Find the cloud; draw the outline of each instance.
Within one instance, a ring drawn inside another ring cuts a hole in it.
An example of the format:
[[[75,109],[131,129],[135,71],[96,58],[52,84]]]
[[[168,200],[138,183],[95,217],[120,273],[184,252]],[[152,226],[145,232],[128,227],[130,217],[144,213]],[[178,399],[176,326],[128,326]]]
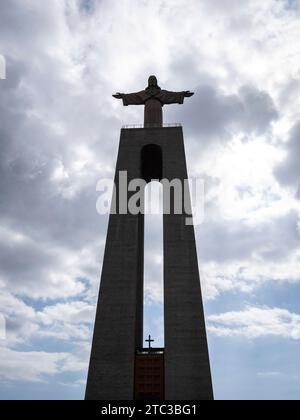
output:
[[[36,313],[36,320],[39,324],[39,330],[36,335],[45,338],[53,338],[56,340],[60,340],[67,341],[71,339],[76,340],[81,343],[91,338],[91,326],[94,321],[95,315],[95,306],[82,301],[74,301],[72,302],[46,306],[43,310]]]
[[[1,313],[0,316],[0,340],[5,340],[6,338],[6,321],[3,315]]]
[[[211,138],[218,140],[223,139],[230,140],[235,132],[242,132],[248,135],[260,135],[265,133],[270,127],[271,122],[278,119],[278,113],[273,100],[267,92],[259,90],[252,86],[241,86],[237,94],[228,95],[217,89],[215,85],[202,85],[195,89],[195,97],[188,101],[182,110],[176,112],[176,113],[186,128],[188,133],[194,137],[202,139],[201,144],[205,144],[205,141],[211,142]]]
[[[293,128],[291,132],[289,141],[286,145],[286,149],[287,153],[286,157],[275,169],[275,174],[278,180],[285,186],[290,186],[296,188],[298,198],[300,198],[300,168],[299,161],[298,157],[300,153],[300,123],[297,123]]]
[[[252,307],[250,306],[241,311],[236,311],[215,315],[211,315],[207,318],[209,322],[208,329],[210,333],[222,337],[243,337],[247,339],[256,339],[262,337],[266,337],[270,336],[296,340],[300,340],[300,315],[292,313],[285,309],[262,307]]]
[[[81,375],[85,375],[87,369],[90,351],[90,342],[92,334],[91,326],[93,322],[96,308],[83,301],[76,301],[62,304],[46,305],[43,309],[38,310],[13,296],[5,290],[1,289],[0,300],[0,307],[3,312],[2,316],[6,326],[6,337],[0,337],[0,351],[2,363],[0,361],[0,380],[7,381],[47,382],[50,377],[61,375],[65,373],[75,372]],[[63,343],[66,350],[62,352],[49,351],[49,347],[56,343],[56,347],[59,341]],[[28,350],[28,348],[35,348],[36,341],[38,350]],[[22,349],[25,343],[26,350]]]
[[[295,41],[300,35],[295,2],[215,0],[205,2],[174,0],[171,5],[163,0],[152,2],[127,0],[115,2],[52,0],[47,8],[38,0],[12,0],[1,5],[0,28],[0,52],[7,60],[7,80],[0,80],[0,310],[6,320],[7,340],[1,343],[1,376],[3,380],[47,380],[51,376],[65,383],[71,383],[66,372],[86,372],[108,218],[99,218],[95,210],[97,195],[95,188],[99,178],[113,177],[120,127],[127,123],[142,123],[143,107],[124,107],[110,96],[116,90],[133,91],[144,88],[149,74],[157,74],[161,86],[173,90],[195,89],[196,95],[181,106],[170,106],[164,110],[166,122],[183,122],[189,171],[195,176],[201,176],[207,180],[207,200],[205,224],[196,230],[205,296],[217,305],[233,290],[241,299],[259,289],[266,282],[284,282],[286,286],[299,283],[299,251],[297,231],[299,210],[293,193],[286,186],[298,189],[299,170],[295,162],[298,151],[296,134],[280,149],[288,131],[298,120],[299,99],[295,92],[299,75],[299,47]],[[149,313],[147,327],[162,336],[154,311],[161,309],[162,289],[161,279],[162,260],[158,245],[159,225],[154,221],[150,227],[148,254],[145,259],[149,267],[145,290]],[[238,327],[214,323],[215,328],[234,330]],[[279,314],[276,319],[281,323],[284,316]],[[286,149],[286,161],[281,160]]]
[[[263,259],[254,258],[242,261],[234,262],[223,262],[218,263],[214,262],[200,262],[201,281],[204,293],[204,297],[207,301],[216,300],[221,297],[233,292],[237,294],[245,296],[255,294],[261,294],[261,288],[267,284],[274,286],[277,284],[284,285],[288,288],[291,285],[296,285],[300,283],[299,268],[299,250],[286,259],[279,262],[270,260],[267,264]]]
[[[1,263],[0,276],[1,280],[6,283],[7,288],[16,293],[29,296],[36,299],[40,298],[53,299],[63,296],[66,298],[78,295],[84,291],[85,287],[81,280],[88,274],[83,268],[89,256],[84,250],[79,251],[77,256],[65,249],[57,248],[52,244],[45,240],[43,244],[25,236],[25,235],[9,229],[5,229],[6,234],[2,228],[2,238],[0,235],[0,259]],[[82,258],[80,265],[74,266],[78,260],[80,254]],[[83,269],[78,269],[81,264]]]
[[[272,378],[280,376],[282,374],[279,372],[258,372],[257,375],[258,377],[267,378]]]
[[[253,225],[249,223],[241,221],[209,221],[199,228],[199,233],[205,240],[205,244],[201,248],[201,261],[240,261],[256,257],[265,261],[275,261],[279,262],[286,259],[290,254],[299,248],[299,235],[297,228],[299,221],[298,212],[294,211],[280,217],[275,218]]]
[[[72,337],[73,343],[89,340],[91,336],[91,326],[94,320],[95,312],[95,306],[83,300],[71,301],[67,303],[46,304],[40,309],[25,303],[22,299],[18,298],[11,293],[4,287],[0,287],[1,294],[0,298],[1,316],[6,325],[6,343],[11,347],[15,347],[35,339],[46,338],[52,338],[56,340],[69,341]]]
[[[79,372],[87,368],[87,364],[82,361],[83,357],[81,354],[81,359],[75,354],[71,354],[63,352],[59,353],[41,352],[43,351],[29,351],[25,352],[12,350],[4,347],[0,347],[1,358],[0,363],[0,377],[2,381],[6,381],[47,382],[50,376],[53,376],[61,374],[65,372]]]
[[[248,133],[253,133],[256,135],[264,134],[270,127],[271,122],[278,119],[279,115],[272,97],[265,91],[261,91],[253,86],[241,86],[239,93],[242,107],[241,118],[241,126],[242,130]]]
[[[7,349],[8,348],[1,348],[0,376],[2,380],[17,381],[21,381],[25,380],[29,382],[39,382],[45,380],[45,375],[52,375],[60,373],[60,363],[66,359],[68,355],[64,353],[27,352],[19,352]]]
[[[90,323],[93,321],[94,311],[94,307],[82,301],[76,301],[68,303],[62,303],[51,306],[46,306],[42,312],[39,312],[39,317],[42,322],[47,325],[47,324],[55,322],[66,322],[75,324]]]

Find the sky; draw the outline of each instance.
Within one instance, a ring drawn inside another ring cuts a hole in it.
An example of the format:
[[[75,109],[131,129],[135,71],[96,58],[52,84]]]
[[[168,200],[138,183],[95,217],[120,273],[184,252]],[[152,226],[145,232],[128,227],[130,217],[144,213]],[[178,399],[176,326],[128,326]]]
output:
[[[192,90],[196,94],[182,106],[172,105],[164,109],[165,123],[183,123],[189,175],[205,181],[205,215],[203,223],[196,227],[196,235],[214,389],[216,399],[299,399],[300,379],[300,166],[298,162],[300,147],[300,1],[296,0],[151,0],[50,0],[2,0],[0,7],[0,54],[5,58],[7,78],[0,81],[0,325],[6,325],[6,337],[0,333],[0,399],[83,399],[108,218],[96,213],[97,183],[101,178],[113,178],[121,125],[142,123],[143,107],[124,107],[110,95],[116,92],[129,92],[145,89],[149,74],[157,74],[160,86],[169,90]],[[151,333],[157,346],[163,345],[162,308],[162,289],[161,218],[153,216],[146,221],[145,306],[145,336]]]

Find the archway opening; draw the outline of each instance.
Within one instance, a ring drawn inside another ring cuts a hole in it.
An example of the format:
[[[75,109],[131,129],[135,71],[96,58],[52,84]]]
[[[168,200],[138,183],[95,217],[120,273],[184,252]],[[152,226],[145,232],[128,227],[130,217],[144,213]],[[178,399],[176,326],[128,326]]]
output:
[[[161,180],[163,176],[162,152],[162,150],[160,146],[154,144],[150,144],[143,147],[141,154],[141,174],[143,179],[148,183],[154,180]]]
[[[164,347],[164,292],[163,259],[163,211],[162,198],[163,190],[160,181],[163,177],[163,161],[162,150],[160,146],[154,144],[150,144],[143,147],[141,154],[141,176],[147,183],[145,190],[145,209],[144,232],[144,321],[143,329],[144,333],[144,346],[147,346],[145,340],[149,338],[150,334],[155,341],[151,345],[156,348]]]
[[[143,328],[144,332],[144,347],[147,347],[146,340],[150,335],[155,341],[151,344],[153,348],[164,348],[164,277],[163,252],[163,223],[162,200],[163,189],[161,182],[154,181],[147,184],[145,191],[145,200],[144,261],[144,324]]]

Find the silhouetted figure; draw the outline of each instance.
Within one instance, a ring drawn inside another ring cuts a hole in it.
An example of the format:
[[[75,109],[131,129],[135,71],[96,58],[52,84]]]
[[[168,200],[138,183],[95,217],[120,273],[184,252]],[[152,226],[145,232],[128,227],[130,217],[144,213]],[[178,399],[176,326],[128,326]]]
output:
[[[126,94],[118,93],[112,96],[118,99],[123,99],[123,106],[134,105],[145,105],[144,122],[145,127],[161,127],[163,124],[162,107],[167,104],[184,104],[184,98],[193,96],[195,94],[189,91],[177,92],[173,92],[161,89],[158,85],[156,76],[149,76],[148,87],[144,90],[139,92]]]

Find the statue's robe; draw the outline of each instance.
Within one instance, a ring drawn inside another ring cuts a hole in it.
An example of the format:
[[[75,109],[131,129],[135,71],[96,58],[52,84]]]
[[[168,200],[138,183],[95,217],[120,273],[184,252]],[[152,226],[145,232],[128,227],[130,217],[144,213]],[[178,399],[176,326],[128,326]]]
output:
[[[162,107],[167,104],[184,104],[185,92],[173,92],[156,88],[151,88],[139,92],[127,94],[122,94],[123,104],[124,106],[133,105],[145,105],[145,109],[144,122],[145,127],[154,126],[162,126],[163,122]]]

